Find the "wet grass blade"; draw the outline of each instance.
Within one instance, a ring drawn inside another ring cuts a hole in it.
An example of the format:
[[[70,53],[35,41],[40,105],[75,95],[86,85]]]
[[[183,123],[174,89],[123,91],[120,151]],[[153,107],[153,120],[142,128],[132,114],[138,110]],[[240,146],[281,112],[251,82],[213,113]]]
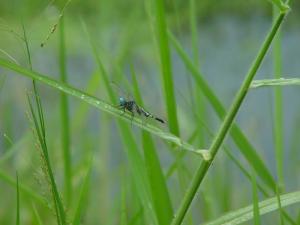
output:
[[[300,85],[300,79],[298,78],[280,78],[278,79],[271,79],[255,80],[252,82],[250,88],[256,88],[269,86],[273,87],[274,86],[287,86]]]
[[[72,202],[72,174],[70,144],[70,136],[69,117],[69,113],[68,100],[67,96],[64,92],[60,92],[60,106],[61,128],[61,139],[63,154],[64,169],[64,173],[65,191],[64,191],[68,205]],[[59,56],[60,78],[61,82],[67,83],[66,58],[65,36],[64,23],[64,17],[62,16],[59,23]]]
[[[235,211],[229,212],[213,221],[203,224],[206,225],[211,225],[232,224],[230,225],[240,224],[250,220],[253,218],[253,205],[249,205],[249,206],[239,209]],[[277,197],[273,197],[266,200],[259,202],[259,208],[260,214],[261,216],[268,213],[272,212],[278,209],[279,208],[278,204]],[[285,207],[290,206],[297,203],[300,203],[300,191],[296,191],[298,192],[294,192],[286,194],[280,196],[281,204],[282,207]]]
[[[20,223],[20,206],[19,191],[19,184],[18,173],[16,173],[16,196],[17,194],[16,203],[17,203],[16,206],[17,204],[16,215],[16,225],[19,225]]]
[[[210,155],[208,151],[196,148],[186,142],[182,140],[178,137],[170,133],[166,132],[155,126],[150,124],[144,124],[140,119],[136,117],[132,120],[130,114],[126,113],[123,114],[122,110],[118,109],[117,107],[110,104],[104,101],[90,95],[71,86],[55,80],[46,76],[19,66],[13,63],[3,59],[0,59],[0,66],[5,68],[10,69],[22,75],[33,79],[41,82],[58,90],[75,97],[85,102],[98,108],[99,109],[112,115],[119,119],[124,120],[128,122],[128,124],[133,124],[167,141],[175,144],[183,149],[194,153],[201,156],[205,160],[210,160]]]
[[[181,224],[199,187],[212,163],[226,136],[228,132],[231,127],[234,120],[241,105],[247,94],[250,85],[268,50],[275,35],[285,16],[285,14],[283,13],[278,16],[276,21],[273,25],[265,40],[262,45],[249,70],[245,77],[243,82],[234,99],[221,125],[221,126],[212,142],[212,143],[209,149],[213,158],[209,161],[203,161],[197,170],[192,180],[189,188],[186,193],[177,213],[172,222],[173,225],[177,225]],[[252,162],[253,165],[258,162]]]
[[[164,225],[170,224],[173,216],[173,211],[171,202],[166,182],[159,160],[156,147],[150,134],[142,130],[142,142],[144,153],[145,162],[151,190],[154,205],[159,224]],[[139,103],[143,107],[144,104],[140,93],[136,76],[134,69],[132,69],[132,80],[134,95]]]
[[[165,100],[167,106],[168,122],[170,131],[177,136],[179,136],[179,127],[177,118],[176,99],[174,93],[174,88],[172,74],[172,70],[170,53],[168,37],[167,32],[167,28],[165,15],[165,11],[164,7],[165,1],[161,0],[155,0],[156,16],[157,38],[159,46],[161,66],[161,72],[163,83],[164,90]]]

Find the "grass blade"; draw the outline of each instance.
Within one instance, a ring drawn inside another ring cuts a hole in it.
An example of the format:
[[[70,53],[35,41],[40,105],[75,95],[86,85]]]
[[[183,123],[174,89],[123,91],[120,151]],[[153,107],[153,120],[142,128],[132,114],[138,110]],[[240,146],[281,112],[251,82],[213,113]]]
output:
[[[227,213],[225,215],[218,218],[217,219],[210,222],[203,224],[206,225],[211,225],[232,224],[230,225],[240,224],[244,222],[248,221],[253,218],[253,205],[249,205],[249,206]],[[263,215],[274,211],[278,209],[279,208],[278,204],[277,197],[273,197],[266,200],[259,202],[259,207],[260,215]],[[280,196],[281,204],[282,207],[286,207],[297,203],[300,203],[300,191],[290,193],[286,194]]]
[[[70,144],[70,135],[69,116],[68,99],[65,93],[61,92],[60,99],[60,105],[61,127],[61,138],[63,154],[64,168],[64,173],[65,191],[66,199],[69,205],[72,200],[72,174]],[[59,27],[59,56],[60,78],[63,83],[67,83],[66,59],[65,41],[64,20],[63,15],[60,20]]]
[[[196,154],[201,156],[205,160],[210,160],[210,153],[206,150],[198,149],[192,146],[178,137],[170,133],[164,131],[157,127],[150,124],[144,124],[140,119],[135,117],[132,121],[131,116],[127,113],[122,114],[122,110],[121,110],[110,104],[104,101],[90,95],[71,86],[55,80],[33,71],[28,70],[24,68],[6,60],[0,58],[0,65],[5,68],[10,69],[22,75],[44,83],[58,90],[75,97],[89,104],[94,106],[103,111],[115,116],[116,118],[127,121],[129,124],[133,124],[167,141],[175,144],[185,150],[190,151]]]
[[[300,79],[298,78],[281,78],[277,79],[269,79],[255,80],[251,83],[250,88],[256,88],[268,86],[287,86],[296,85],[300,85]]]
[[[170,52],[167,33],[166,19],[165,17],[164,0],[155,0],[156,14],[156,21],[158,41],[160,53],[161,67],[161,72],[163,80],[164,86],[165,100],[167,107],[168,122],[170,131],[177,136],[179,136],[179,129],[177,117],[176,101],[174,93],[174,88],[172,74],[172,69],[170,56]]]
[[[142,139],[144,154],[145,162],[151,190],[154,205],[159,224],[164,225],[170,224],[173,216],[173,211],[169,194],[167,187],[165,178],[156,152],[157,152],[155,145],[149,133],[142,131]],[[143,107],[143,103],[139,89],[138,84],[134,70],[132,68],[132,80],[134,92],[134,95],[139,103]]]
[[[223,122],[212,143],[210,149],[212,156],[212,160],[208,161],[203,161],[196,172],[192,180],[189,188],[186,193],[176,216],[172,222],[173,225],[177,225],[181,224],[188,209],[196,193],[212,162],[224,140],[243,101],[248,91],[248,89],[266,53],[269,48],[274,37],[277,31],[285,16],[285,14],[281,13],[272,27],[256,57],[239,90],[235,97],[231,106],[228,112],[225,117]]]

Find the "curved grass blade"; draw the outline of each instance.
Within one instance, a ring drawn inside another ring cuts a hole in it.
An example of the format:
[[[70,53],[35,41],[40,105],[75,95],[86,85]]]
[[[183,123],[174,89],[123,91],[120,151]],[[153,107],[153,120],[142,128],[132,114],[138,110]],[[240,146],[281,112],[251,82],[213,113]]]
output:
[[[173,211],[169,194],[167,187],[165,178],[163,174],[159,159],[156,152],[157,152],[155,145],[149,133],[142,131],[142,138],[146,168],[149,179],[150,187],[154,205],[159,224],[163,225],[167,225],[171,222],[173,215]],[[135,99],[141,104],[142,108],[144,106],[139,89],[138,84],[134,70],[132,68],[132,80],[134,92]]]
[[[243,223],[252,219],[253,217],[253,205],[249,205],[249,206],[230,212],[210,222],[203,224],[206,225],[214,225],[229,224],[234,225]],[[259,207],[260,215],[263,215],[274,211],[278,209],[279,207],[277,197],[278,196],[259,202]],[[284,207],[290,206],[297,203],[300,203],[300,191],[296,191],[291,193],[280,195],[281,206]]]
[[[199,155],[205,160],[210,160],[210,153],[206,150],[198,149],[189,144],[178,137],[170,133],[164,131],[157,127],[150,124],[144,124],[140,119],[136,117],[132,120],[130,114],[126,113],[123,114],[123,111],[114,106],[88,94],[75,88],[61,82],[45,76],[41,74],[27,69],[17,65],[4,59],[0,59],[0,66],[5,68],[10,69],[24,76],[28,77],[46,84],[47,85],[73,96],[89,104],[94,106],[103,111],[115,116],[116,118],[127,121],[129,123],[131,123],[167,141],[175,144],[185,150],[190,151]]]
[[[280,78],[278,79],[269,79],[255,80],[251,82],[250,88],[256,88],[270,86],[285,86],[300,85],[300,79],[298,78]]]

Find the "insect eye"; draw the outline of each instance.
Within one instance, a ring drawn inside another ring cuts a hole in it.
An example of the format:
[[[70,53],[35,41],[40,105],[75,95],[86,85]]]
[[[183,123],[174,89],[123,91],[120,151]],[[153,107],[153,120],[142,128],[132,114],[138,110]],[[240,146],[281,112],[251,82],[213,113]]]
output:
[[[123,97],[120,97],[119,99],[119,103],[122,104],[124,104],[125,100]]]

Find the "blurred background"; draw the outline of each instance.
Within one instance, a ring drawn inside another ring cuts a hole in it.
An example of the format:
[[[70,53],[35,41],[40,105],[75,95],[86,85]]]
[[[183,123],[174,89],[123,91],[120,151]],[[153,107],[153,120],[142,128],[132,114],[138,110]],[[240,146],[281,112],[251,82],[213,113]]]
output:
[[[66,7],[64,13],[67,65],[67,79],[69,84],[109,102],[104,89],[83,24],[84,23],[96,44],[111,80],[115,82],[127,92],[132,94],[130,72],[130,65],[134,66],[145,105],[148,110],[163,118],[167,118],[162,88],[159,54],[153,30],[150,1],[126,0],[79,1],[73,0]],[[191,58],[197,53],[199,57],[196,64],[211,87],[227,108],[231,102],[272,23],[272,6],[269,1],[254,0],[244,1],[209,0],[195,1],[195,7],[197,27],[197,49],[193,48],[190,21],[190,8],[189,1],[169,0],[165,2],[168,28],[173,32]],[[83,224],[119,224],[120,218],[122,179],[128,179],[128,220],[132,220],[139,211],[136,198],[132,191],[126,157],[115,123],[115,118],[69,96],[73,187],[74,197],[80,189],[90,155],[94,155],[89,194],[83,219]],[[0,68],[0,224],[12,224],[15,220],[15,189],[8,180],[14,178],[17,169],[21,183],[48,199],[47,188],[42,179],[39,154],[35,148],[35,140],[31,130],[31,125],[28,115],[29,110],[26,95],[32,84],[30,80]],[[22,22],[27,32],[34,70],[59,80],[59,37],[58,28],[41,47],[52,27],[57,21],[66,1],[26,0],[1,0],[0,5],[0,56],[8,59],[7,53],[24,67],[29,67],[24,42],[17,36],[22,36]],[[193,213],[195,220],[200,222],[217,217],[227,211],[250,204],[252,200],[250,183],[221,150],[193,206]],[[273,88],[260,88],[250,92],[238,114],[237,121],[248,138],[259,152],[268,167],[276,178],[273,130]],[[191,88],[195,84],[175,50],[171,47],[173,74],[181,138],[186,141],[196,128],[195,119],[195,102],[202,101],[201,116],[214,134],[221,122],[203,96],[191,97]],[[299,87],[283,87],[284,164],[285,192],[298,190],[300,183],[299,170],[300,118]],[[61,130],[59,92],[42,84],[38,84],[45,114],[48,144],[58,186],[63,193],[63,166],[60,135]],[[291,11],[285,21],[282,31],[282,42],[283,78],[300,77],[299,69],[300,49],[300,1],[291,1]],[[27,195],[21,193],[21,215],[23,224],[37,224],[32,208],[36,208],[46,224],[55,224],[53,213],[45,207],[33,202]],[[159,156],[162,167],[166,175],[175,158],[164,142],[154,137],[159,150]],[[171,174],[168,179],[173,208],[177,209],[182,197],[176,175]],[[256,79],[265,79],[274,77],[271,50],[257,73]],[[185,158],[187,169],[186,185],[197,167],[198,159],[188,154]],[[203,134],[193,143],[202,148],[208,148],[212,138],[203,129]],[[233,153],[247,169],[247,163],[228,138],[227,143]],[[277,213],[271,213],[264,217],[265,224],[277,219]],[[140,141],[140,130],[133,125],[132,130]],[[296,206],[289,209],[292,215],[296,215]],[[203,199],[202,192],[206,193],[205,205]],[[124,77],[120,79],[120,70]],[[168,126],[161,126],[165,131]]]

